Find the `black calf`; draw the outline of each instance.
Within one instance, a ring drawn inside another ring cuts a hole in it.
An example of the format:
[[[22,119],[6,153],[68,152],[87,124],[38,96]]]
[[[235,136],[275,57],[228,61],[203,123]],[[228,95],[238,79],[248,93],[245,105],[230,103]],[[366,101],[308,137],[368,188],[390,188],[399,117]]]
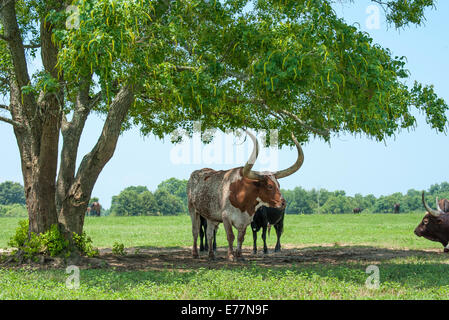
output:
[[[277,242],[275,248],[275,253],[281,250],[280,238],[283,231],[284,216],[285,210],[281,210],[262,206],[256,212],[252,221],[251,226],[253,233],[254,246],[253,247],[253,253],[257,253],[257,248],[256,241],[257,237],[257,233],[262,227],[262,238],[264,242],[264,253],[268,253],[266,242],[266,232],[269,225],[275,227],[277,238]]]
[[[208,251],[208,242],[206,236],[205,238],[207,227],[207,221],[204,217],[200,216],[200,228],[199,232],[200,238],[200,252],[203,251]],[[216,231],[214,231],[213,246],[213,250],[216,251]],[[204,240],[204,246],[203,243],[203,238]]]

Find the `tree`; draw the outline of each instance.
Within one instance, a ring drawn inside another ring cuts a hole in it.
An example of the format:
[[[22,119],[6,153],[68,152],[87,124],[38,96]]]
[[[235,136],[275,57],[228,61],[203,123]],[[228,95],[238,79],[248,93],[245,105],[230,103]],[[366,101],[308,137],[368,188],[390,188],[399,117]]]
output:
[[[180,180],[173,177],[171,178],[166,180],[160,183],[157,188],[159,190],[165,190],[169,192],[171,194],[177,197],[182,201],[183,205],[183,210],[181,211],[187,212],[187,190],[186,192],[187,184],[187,180]]]
[[[292,190],[282,190],[282,193],[285,199],[287,204],[286,211],[287,214],[309,214],[313,213],[312,207],[310,205],[310,198],[307,191],[300,187],[297,187]]]
[[[112,197],[111,207],[110,210],[112,215],[121,216],[136,216],[157,215],[159,210],[157,202],[155,197],[152,192],[148,190],[146,186],[130,186],[121,191],[119,195]]]
[[[0,184],[0,205],[21,204],[25,205],[25,196],[23,186],[18,183],[16,183],[9,181],[7,181]]]
[[[40,233],[50,229],[51,225],[58,224],[66,237],[82,232],[86,207],[99,174],[113,155],[120,133],[134,124],[140,126],[143,133],[162,137],[176,129],[184,129],[189,136],[194,131],[196,121],[201,121],[201,129],[235,130],[243,127],[256,129],[279,129],[279,145],[293,145],[289,133],[294,132],[300,142],[307,142],[312,135],[329,141],[333,133],[364,134],[381,142],[399,130],[413,127],[416,121],[410,110],[415,107],[425,112],[429,125],[443,132],[447,121],[445,114],[448,105],[434,93],[433,87],[416,83],[411,89],[403,83],[408,76],[404,58],[392,57],[391,52],[374,43],[369,35],[346,23],[332,11],[331,0],[304,1],[240,0],[206,1],[143,0],[130,2],[126,0],[74,0],[71,13],[65,1],[0,0],[0,92],[9,96],[9,103],[0,107],[11,116],[1,116],[0,120],[12,126],[20,152],[30,231]],[[434,6],[434,0],[388,0],[384,2],[387,21],[398,27],[422,23],[425,9]],[[93,149],[85,155],[77,169],[78,144],[87,118],[93,111],[106,114],[102,132]],[[43,68],[30,75],[27,61],[39,53]],[[63,140],[60,155],[58,147],[60,133]],[[251,11],[243,12],[244,7],[252,7]]]
[[[339,214],[348,213],[352,212],[353,209],[355,204],[353,200],[340,193],[339,193],[329,197],[324,205],[323,204],[322,210],[324,213]]]
[[[148,191],[143,191],[145,192],[140,193],[138,197],[138,202],[140,206],[139,215],[158,215],[159,210],[156,198],[154,194],[152,192]]]
[[[176,215],[185,212],[183,205],[182,200],[175,196],[171,194],[166,190],[157,189],[154,195],[157,205],[158,211],[163,215]]]

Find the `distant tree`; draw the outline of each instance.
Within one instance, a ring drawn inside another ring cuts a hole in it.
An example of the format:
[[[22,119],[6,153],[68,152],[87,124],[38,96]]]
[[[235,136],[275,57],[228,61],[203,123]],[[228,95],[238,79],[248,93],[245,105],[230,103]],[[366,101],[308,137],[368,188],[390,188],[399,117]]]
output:
[[[147,190],[142,192],[138,195],[137,204],[137,209],[138,215],[158,215],[158,212],[159,208],[156,199],[155,195],[151,192]]]
[[[141,205],[139,199],[139,195],[145,192],[149,192],[147,187],[141,186],[136,187],[132,186],[121,191],[119,195],[112,197],[111,208],[111,214],[121,216],[131,216],[140,215],[141,211]]]
[[[315,213],[323,213],[322,207],[327,201],[334,193],[323,188],[322,188],[318,190],[312,189],[309,193],[310,197],[309,198],[309,203]]]
[[[322,207],[321,209],[323,213],[338,214],[348,213],[352,212],[352,211],[355,206],[355,202],[350,198],[340,194],[338,195],[333,195],[328,198],[326,202]]]
[[[158,189],[154,194],[156,201],[158,209],[161,215],[176,215],[185,212],[183,204],[181,199],[171,194],[166,190],[162,189]]]
[[[373,208],[373,212],[376,213],[392,213],[394,209],[394,205],[395,203],[399,203],[401,205],[400,209],[400,213],[406,211],[405,208],[403,201],[404,196],[400,193],[394,193],[394,194],[386,196],[382,196],[378,198],[374,204]]]
[[[21,184],[9,181],[7,181],[0,184],[0,204],[2,205],[19,204],[25,205],[25,198],[24,189],[22,185]]]
[[[184,208],[183,211],[187,211],[187,194],[186,190],[187,184],[187,180],[181,180],[173,177],[171,178],[166,180],[160,183],[157,188],[159,190],[165,190],[169,192],[170,194],[174,195],[180,199],[181,199]]]
[[[171,210],[175,210],[175,213],[183,212],[183,208],[182,201],[177,197],[164,190],[155,192],[154,194],[144,186],[130,186],[121,191],[119,195],[112,197],[110,212],[111,215],[120,216],[144,216],[165,214]],[[163,195],[158,194],[162,191]],[[168,201],[165,205],[164,201]],[[176,206],[179,204],[180,207]]]
[[[285,194],[285,190],[283,194],[286,200],[287,204],[286,211],[287,214],[310,214],[314,212],[311,205],[310,197],[307,191],[300,187],[296,187],[295,189],[286,193]]]

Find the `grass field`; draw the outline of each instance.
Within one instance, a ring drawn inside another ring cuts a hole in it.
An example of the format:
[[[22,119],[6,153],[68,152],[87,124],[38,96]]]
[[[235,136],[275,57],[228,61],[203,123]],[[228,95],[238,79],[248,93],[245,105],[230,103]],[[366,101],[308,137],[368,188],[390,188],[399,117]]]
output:
[[[248,232],[245,239],[244,262],[229,262],[225,261],[226,245],[224,230],[220,227],[217,238],[219,248],[216,262],[209,262],[204,254],[197,260],[191,259],[190,248],[192,242],[189,216],[161,217],[106,217],[86,219],[85,230],[92,238],[95,246],[102,248],[111,248],[115,242],[124,243],[128,253],[125,257],[114,256],[108,249],[102,250],[102,257],[110,264],[103,268],[81,267],[79,289],[71,290],[66,287],[67,275],[64,268],[0,268],[0,299],[449,299],[449,255],[443,254],[442,245],[414,236],[413,231],[422,218],[422,214],[371,214],[349,215],[286,215],[284,234],[282,238],[283,253],[272,253],[276,238],[274,230],[268,239],[269,255],[251,255],[252,235]],[[19,219],[3,218],[0,222],[0,248],[5,248],[9,238],[14,232]],[[376,265],[379,269],[380,286],[376,289],[369,289],[365,283],[370,274],[365,271],[369,265]],[[259,236],[259,252],[262,244]]]

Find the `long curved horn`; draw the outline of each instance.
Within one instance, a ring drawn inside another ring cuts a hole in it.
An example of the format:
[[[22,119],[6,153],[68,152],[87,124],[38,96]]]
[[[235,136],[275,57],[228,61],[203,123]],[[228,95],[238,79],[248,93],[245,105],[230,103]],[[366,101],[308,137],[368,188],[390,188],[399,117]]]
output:
[[[424,190],[422,193],[422,201],[424,206],[427,211],[428,212],[432,215],[436,217],[440,216],[441,213],[440,212],[429,207],[425,201],[424,194]]]
[[[302,149],[296,138],[293,133],[291,133],[292,137],[293,140],[296,146],[298,152],[298,156],[296,162],[290,167],[286,169],[279,171],[275,172],[274,174],[277,179],[283,178],[293,174],[294,173],[299,170],[302,165],[304,161],[304,154]]]
[[[438,210],[438,211],[440,214],[445,212],[440,208],[439,203],[438,197],[436,197],[436,206]]]
[[[256,138],[253,134],[246,130],[244,131],[249,135],[253,142],[254,146],[252,153],[249,159],[243,168],[242,175],[250,179],[256,180],[260,180],[262,179],[261,175],[256,172],[251,170],[257,158],[259,151],[259,146],[258,142]]]

